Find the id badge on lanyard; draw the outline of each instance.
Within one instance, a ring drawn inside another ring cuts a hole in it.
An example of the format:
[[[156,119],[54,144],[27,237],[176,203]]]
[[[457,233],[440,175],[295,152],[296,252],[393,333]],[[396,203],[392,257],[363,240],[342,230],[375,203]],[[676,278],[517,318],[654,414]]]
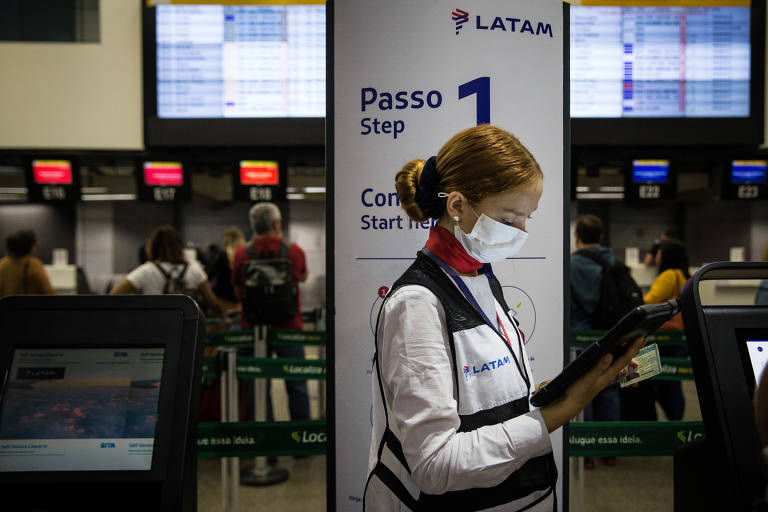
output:
[[[458,276],[454,270],[428,249],[425,246],[421,251],[444,270],[454,281],[466,299],[478,313],[489,327],[500,337],[504,340],[508,347],[520,374],[530,392],[530,383],[528,375],[524,365],[517,358],[512,348],[511,341],[505,329],[500,314],[496,313],[498,323],[498,327],[491,322],[463,280]],[[522,359],[523,356],[523,346],[518,335],[519,354]],[[489,271],[484,274],[489,280],[492,277]]]

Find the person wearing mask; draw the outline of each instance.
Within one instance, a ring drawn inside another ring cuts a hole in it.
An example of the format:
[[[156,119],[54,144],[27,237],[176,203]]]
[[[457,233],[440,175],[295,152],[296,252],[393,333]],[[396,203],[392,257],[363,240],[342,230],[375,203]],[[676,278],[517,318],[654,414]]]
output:
[[[614,265],[615,259],[611,248],[600,246],[603,239],[603,223],[599,217],[590,214],[580,216],[576,221],[575,236],[576,252],[571,255],[570,264],[571,294],[571,329],[590,330],[600,328],[607,329],[611,326],[595,326],[592,321],[592,317],[600,305],[601,298],[601,284],[604,270],[601,264],[589,258],[588,255],[599,257],[609,265]],[[600,392],[584,410],[584,421],[620,421],[620,397],[618,384],[612,384]],[[616,457],[601,457],[602,462],[608,466],[616,466]],[[586,469],[594,469],[594,458],[585,456],[584,464]]]
[[[11,295],[34,294],[56,294],[54,290],[41,260],[34,256],[37,249],[37,242],[35,233],[31,230],[20,230],[6,238],[6,245],[7,255],[0,260],[0,298]]]
[[[685,400],[680,381],[668,380],[651,380],[639,383],[636,388],[624,388],[621,395],[622,405],[622,419],[626,421],[657,421],[655,402],[658,402],[668,420],[682,420],[685,407]],[[655,260],[659,273],[644,298],[645,304],[656,304],[669,300],[679,298],[682,289],[690,277],[687,250],[682,243],[667,240],[661,243]],[[658,348],[661,357],[687,357],[687,350],[683,347],[662,347]],[[661,329],[682,329],[682,315],[662,325]]]
[[[249,211],[249,220],[254,235],[251,241],[253,253],[261,257],[278,257],[284,244],[280,209],[273,202],[256,203]],[[294,420],[304,420],[310,417],[309,399],[306,380],[285,380],[288,398],[290,418]],[[245,285],[243,266],[251,257],[247,245],[241,245],[234,250],[232,280],[236,296],[240,301],[244,297]],[[291,264],[291,272],[294,285],[306,281],[308,274],[305,253],[297,244],[292,243],[285,252],[285,257]],[[304,326],[300,303],[300,295],[296,295],[296,314],[287,320],[269,325],[271,329],[301,330]],[[305,354],[302,346],[267,346],[268,355],[275,353],[278,357],[304,359]],[[274,419],[268,380],[267,389],[267,421]],[[241,327],[245,329],[254,328],[244,313],[241,317]]]
[[[148,260],[133,270],[116,286],[111,290],[110,294],[128,294],[141,293],[147,295],[156,295],[168,293],[184,293],[193,297],[204,307],[219,315],[223,315],[222,306],[212,291],[206,274],[198,260],[187,262],[184,257],[183,245],[179,234],[170,226],[163,226],[154,230],[146,243],[146,253]]]
[[[639,337],[622,357],[607,355],[568,389],[562,399],[536,410],[528,405],[535,383],[521,337],[489,264],[515,255],[527,239],[526,220],[537,209],[543,188],[543,174],[532,154],[512,134],[492,125],[480,125],[455,134],[433,158],[409,161],[396,175],[395,186],[403,209],[414,222],[437,219],[424,248],[417,255],[416,261],[393,285],[379,312],[373,368],[373,426],[364,507],[371,512],[411,509],[445,510],[466,509],[552,511],[555,505],[556,468],[549,434],[570,420],[620,374],[645,342]],[[469,375],[460,365],[466,361],[499,361],[509,361],[481,377]],[[560,346],[563,340],[547,340]],[[408,489],[418,489],[416,498]]]

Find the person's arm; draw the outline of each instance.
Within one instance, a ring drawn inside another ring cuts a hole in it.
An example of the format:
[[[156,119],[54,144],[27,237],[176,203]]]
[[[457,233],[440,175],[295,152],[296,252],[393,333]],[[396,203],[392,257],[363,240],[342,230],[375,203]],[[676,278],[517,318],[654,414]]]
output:
[[[235,296],[238,301],[242,302],[244,296],[243,277],[242,266],[248,258],[248,254],[245,246],[241,246],[236,251],[233,258],[232,271],[232,283]]]
[[[673,297],[674,293],[674,288],[676,280],[675,270],[669,269],[661,273],[653,282],[649,291],[644,297],[644,303],[649,304],[655,304],[660,303]]]
[[[210,282],[206,279],[199,284],[197,288],[207,306],[222,319],[227,318],[221,303],[211,289]]]
[[[138,291],[128,278],[124,279],[116,286],[110,291],[110,295],[129,294],[134,294]]]
[[[33,258],[34,266],[34,270],[30,269],[33,278],[37,281],[37,285],[42,294],[55,295],[56,292],[51,283],[42,261]]]
[[[589,404],[599,392],[615,382],[622,370],[631,364],[636,367],[637,363],[632,360],[646,342],[645,338],[637,338],[623,355],[614,361],[612,355],[608,354],[598,361],[593,368],[570,386],[566,391],[563,397],[555,402],[539,409],[550,433],[567,423]]]
[[[303,250],[294,242],[289,249],[288,258],[290,259],[292,266],[292,271],[295,279],[299,282],[305,282],[309,275],[306,263],[306,256]]]

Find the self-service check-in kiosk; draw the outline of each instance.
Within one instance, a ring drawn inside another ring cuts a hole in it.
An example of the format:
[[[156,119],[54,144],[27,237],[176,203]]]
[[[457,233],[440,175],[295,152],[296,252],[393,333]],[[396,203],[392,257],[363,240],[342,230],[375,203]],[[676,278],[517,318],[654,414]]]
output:
[[[738,305],[721,306],[702,304],[700,290],[709,280],[768,279],[768,263],[714,263],[702,267],[682,291],[681,304],[685,329],[706,436],[678,449],[675,455],[675,478],[674,511],[732,511],[751,510],[754,503],[764,497],[766,483],[761,471],[759,447],[753,405],[754,390],[768,359],[768,306]]]
[[[196,511],[196,425],[200,388],[205,325],[203,314],[188,296],[165,296],[11,297],[0,300],[0,502],[2,511],[121,510]]]

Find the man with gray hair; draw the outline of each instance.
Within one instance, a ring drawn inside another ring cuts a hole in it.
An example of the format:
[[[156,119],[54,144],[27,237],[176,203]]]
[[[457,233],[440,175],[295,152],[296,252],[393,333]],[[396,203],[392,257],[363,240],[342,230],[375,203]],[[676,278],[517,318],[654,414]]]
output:
[[[297,244],[291,244],[288,248],[283,241],[281,210],[273,203],[265,202],[256,204],[250,209],[249,216],[250,224],[253,231],[253,253],[264,259],[280,257],[281,251],[285,253],[285,257],[291,264],[291,272],[294,284],[306,281],[308,274],[305,253]],[[291,420],[309,419],[309,403],[306,380],[286,380]],[[243,264],[251,258],[245,245],[235,251],[233,262],[232,280],[236,295],[241,301],[244,296],[244,281]],[[304,327],[300,304],[300,295],[297,295],[296,313],[293,317],[281,322],[269,325],[270,328],[281,329],[300,330]],[[277,357],[304,359],[304,347],[268,346],[268,354],[276,353]],[[272,422],[273,416],[272,406],[268,387],[267,396],[267,419]],[[241,318],[241,325],[245,330],[253,327],[244,313]]]

